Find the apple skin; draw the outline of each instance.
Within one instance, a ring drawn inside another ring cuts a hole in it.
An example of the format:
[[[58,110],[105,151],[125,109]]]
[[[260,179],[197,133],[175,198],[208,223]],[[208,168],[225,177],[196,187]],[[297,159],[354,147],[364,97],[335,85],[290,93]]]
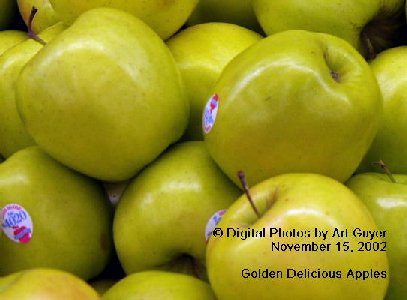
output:
[[[87,280],[99,274],[106,266],[111,256],[113,246],[111,229],[112,223],[112,210],[100,183],[71,170],[52,159],[37,147],[33,146],[19,151],[0,164],[0,207],[4,208],[9,204],[17,204],[23,207],[31,217],[32,223],[32,239],[27,243],[17,243],[4,234],[0,234],[0,275],[4,275],[30,268],[44,267],[55,268],[67,271]]]
[[[122,266],[127,274],[150,269],[162,269],[185,273],[195,273],[202,278],[206,278],[205,263],[205,251],[206,247],[205,234],[206,223],[216,211],[227,208],[242,192],[223,174],[209,156],[202,141],[193,141],[177,144],[172,147],[135,177],[128,185],[116,208],[113,226],[115,248]]]
[[[113,300],[117,299],[126,300],[140,300],[144,299],[165,300],[188,300],[192,299],[199,300],[214,300],[216,299],[208,283],[207,283],[189,275],[159,271],[143,271],[145,272],[134,273],[125,277],[108,290],[102,297],[103,300]]]
[[[363,161],[359,167],[358,172],[374,172],[378,170],[373,163],[382,160],[393,173],[407,174],[407,122],[406,118],[407,110],[407,72],[403,66],[407,63],[407,47],[403,46],[386,50],[379,54],[370,64],[373,71],[377,79],[383,98],[383,119],[376,136]]]
[[[22,31],[16,30],[2,30],[4,31],[0,31],[0,56],[7,50],[18,44],[22,42],[28,38],[26,33]]]
[[[186,21],[199,1],[197,0],[173,0],[169,1],[163,0],[151,0],[147,1],[141,0],[117,0],[113,1],[109,0],[92,0],[88,1],[78,0],[49,0],[57,15],[63,21],[69,24],[73,22],[76,18],[84,12],[93,8],[102,7],[109,7],[119,9],[130,13],[144,21],[148,25],[163,39],[167,39],[177,31]]]
[[[370,211],[378,227],[384,230],[388,233],[386,240],[388,244],[388,249],[387,254],[389,259],[390,269],[390,284],[386,296],[386,300],[395,299],[403,299],[407,293],[407,251],[407,238],[406,234],[407,224],[407,175],[401,174],[393,174],[396,183],[391,182],[387,175],[376,173],[364,173],[353,176],[349,179],[346,184],[364,203]]]
[[[376,225],[366,206],[345,186],[331,178],[316,174],[285,174],[265,180],[250,189],[254,204],[262,215],[258,220],[245,195],[240,197],[227,210],[217,227],[226,232],[227,228],[247,228],[260,229],[279,228],[287,230],[311,231],[311,237],[278,237],[250,238],[246,239],[210,236],[207,250],[207,266],[210,283],[219,300],[236,299],[270,299],[270,295],[276,300],[285,299],[383,299],[389,282],[387,252],[356,252],[358,242],[369,240],[364,238],[356,238],[350,234],[344,238],[332,237],[334,228],[351,231],[355,228],[366,230],[378,230]],[[342,271],[342,278],[338,279],[299,278],[247,279],[242,277],[243,268],[255,270],[268,268],[285,272],[288,267],[297,270],[309,269],[325,271]],[[271,242],[294,243],[331,243],[333,248],[328,251],[311,252],[307,251],[271,251]],[[387,272],[387,278],[371,279],[361,281],[345,278],[349,269],[358,270],[377,270]],[[355,252],[338,252],[335,243],[347,241]],[[314,237],[313,233],[315,228],[329,231],[325,241]],[[381,238],[373,238],[372,242],[381,242]]]
[[[53,157],[64,164],[89,176],[106,181],[122,181],[134,176],[139,170],[152,161],[166,148],[181,137],[187,125],[189,113],[189,104],[186,98],[180,73],[168,47],[148,26],[132,15],[112,8],[95,8],[84,13],[68,28],[49,43],[28,62],[21,72],[16,84],[17,107],[26,128],[37,144]]]
[[[37,8],[38,10],[33,19],[32,24],[32,30],[37,34],[41,32],[47,28],[59,22],[60,18],[56,14],[49,1],[50,0],[17,0],[17,3],[20,14],[25,24],[28,26],[28,23],[31,12],[33,6]]]
[[[3,30],[8,29],[10,25],[15,14],[16,9],[17,7],[15,1],[16,0],[0,0],[0,31]]]
[[[30,269],[8,275],[4,277],[0,277],[0,299],[15,300],[31,300],[35,299],[54,300],[66,299],[67,300],[95,300],[100,299],[95,290],[84,281],[70,273],[55,269],[43,268],[37,268],[35,269]]]
[[[0,56],[0,77],[5,79],[0,81],[0,153],[6,158],[19,150],[35,144],[35,143],[22,122],[16,107],[15,84],[22,69],[25,65],[44,45],[32,39],[28,39],[9,49]],[[40,38],[47,42],[51,40],[66,28],[61,22],[53,26],[39,34]]]
[[[224,67],[231,60],[238,54],[262,38],[262,36],[250,30],[234,24],[216,22],[201,24],[189,27],[175,35],[166,42],[173,55],[181,71],[190,105],[190,113],[189,124],[184,137],[185,140],[203,140],[202,129],[202,112],[210,92]]]
[[[225,67],[213,89],[213,94],[217,94],[219,98],[217,115],[212,127],[204,136],[207,147],[211,155],[225,173],[237,183],[236,173],[240,170],[245,170],[250,186],[270,177],[285,173],[318,173],[329,176],[342,182],[349,178],[358,166],[366,153],[379,127],[382,111],[382,99],[378,85],[369,65],[357,51],[345,41],[332,35],[294,30],[275,34],[261,40],[238,55]],[[202,118],[206,123],[206,108]]]
[[[313,1],[312,5],[305,1],[287,0],[253,0],[252,3],[255,13],[264,31],[269,35],[279,32],[292,29],[299,29],[332,34],[337,36],[346,40],[354,47],[359,50],[361,54],[367,57],[375,53],[370,53],[368,43],[370,43],[376,53],[388,48],[393,45],[394,41],[398,36],[401,30],[401,25],[405,23],[404,13],[403,9],[405,1],[401,0],[382,1],[380,0],[364,0],[360,1],[344,0],[330,0],[332,1],[319,0]]]

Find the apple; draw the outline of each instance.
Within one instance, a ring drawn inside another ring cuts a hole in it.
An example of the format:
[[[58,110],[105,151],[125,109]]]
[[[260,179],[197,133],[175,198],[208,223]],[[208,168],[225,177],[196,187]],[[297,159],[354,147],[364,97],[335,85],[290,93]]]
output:
[[[30,300],[35,299],[58,300],[62,299],[67,300],[95,300],[100,299],[95,290],[84,281],[70,273],[56,269],[46,268],[36,268],[14,273],[4,277],[0,277],[0,299],[15,300]]]
[[[23,31],[15,30],[2,30],[4,31],[0,31],[0,55],[10,48],[22,42],[27,39],[27,35]]]
[[[13,19],[16,9],[16,5],[15,0],[0,0],[0,31],[3,30],[8,29]]]
[[[125,277],[110,288],[102,297],[103,300],[112,300],[116,299],[125,300],[140,300],[144,299],[165,300],[188,300],[192,299],[199,300],[214,300],[216,299],[209,284],[189,275],[159,271],[143,271],[145,272],[134,273]]]
[[[260,26],[254,13],[254,11],[250,0],[242,0],[238,1],[232,0],[200,0],[187,22],[189,26],[202,23],[215,22],[223,22],[235,24],[258,31]]]
[[[15,84],[22,69],[25,65],[44,45],[32,39],[28,39],[9,49],[0,56],[0,76],[2,79],[0,83],[0,154],[7,158],[17,151],[24,148],[35,144],[33,139],[27,131],[19,116],[16,105],[15,88]],[[42,40],[49,41],[51,40],[66,28],[61,22],[44,31],[39,35]]]
[[[406,234],[407,226],[407,175],[403,174],[393,174],[394,183],[387,175],[383,174],[370,172],[370,173],[357,174],[349,179],[346,184],[364,203],[369,209],[379,228],[386,231],[389,235],[386,237],[387,247],[387,251],[390,267],[390,284],[387,292],[386,299],[403,299],[407,294],[407,238]]]
[[[129,183],[116,208],[113,225],[114,242],[117,254],[123,268],[127,274],[152,269],[162,269],[197,275],[201,278],[206,278],[205,263],[206,240],[203,233],[208,220],[216,211],[227,208],[242,192],[223,174],[212,160],[207,152],[203,141],[191,141],[174,145],[141,172]]]
[[[84,13],[68,28],[45,46],[25,65],[16,82],[17,108],[28,132],[39,146],[57,160],[70,167],[91,177],[106,181],[121,181],[133,177],[139,170],[152,161],[166,148],[181,137],[187,125],[189,113],[189,104],[186,98],[180,73],[169,49],[158,35],[136,17],[116,9],[108,8],[95,8]]]
[[[328,34],[296,30],[291,30],[268,36],[236,56],[223,70],[213,89],[213,95],[208,101],[203,114],[204,139],[211,156],[231,179],[237,182],[236,173],[240,170],[245,170],[250,186],[273,176],[285,173],[320,173],[343,182],[351,176],[367,151],[378,129],[382,112],[382,99],[378,85],[370,67],[360,54],[344,40]]]
[[[232,24],[218,22],[201,24],[189,27],[170,38],[167,43],[181,71],[182,76],[185,83],[186,91],[190,104],[190,117],[185,136],[185,140],[202,140],[202,112],[210,92],[224,67],[231,60],[238,54],[262,38],[259,34],[240,26]]]
[[[72,273],[86,280],[95,277],[104,269],[111,256],[113,246],[111,229],[112,223],[112,210],[100,183],[76,172],[62,165],[48,156],[37,147],[33,146],[16,152],[0,165],[0,216],[2,233],[0,237],[0,276],[31,268],[45,267],[61,269]]]
[[[38,33],[51,26],[59,22],[60,18],[56,14],[53,8],[48,0],[17,0],[18,9],[24,22],[27,26],[29,25],[32,7],[37,7],[38,11],[34,18],[32,20],[32,30],[37,33]]]
[[[252,3],[255,13],[263,30],[269,35],[279,32],[292,29],[300,29],[328,33],[342,38],[346,40],[366,57],[373,58],[375,54],[394,45],[394,42],[402,32],[402,25],[405,24],[404,7],[405,1],[401,0],[386,1],[376,0],[366,0],[360,1],[344,0],[335,0],[329,1],[321,0],[313,1],[311,5],[308,1],[284,0],[276,0],[272,1],[264,0],[253,0]]]
[[[370,65],[377,79],[383,98],[383,120],[376,136],[363,161],[359,167],[358,172],[376,171],[372,163],[380,160],[384,161],[389,169],[394,173],[407,174],[407,121],[405,117],[407,113],[407,72],[403,66],[407,61],[407,47],[403,46],[386,50],[379,54],[375,59],[371,61]]]
[[[252,202],[244,195],[235,201],[226,212],[209,240],[207,251],[207,266],[210,283],[218,300],[237,299],[353,299],[383,299],[389,282],[388,262],[386,252],[378,251],[357,251],[365,244],[382,245],[383,241],[381,237],[384,233],[378,229],[369,211],[359,198],[343,184],[331,178],[317,174],[281,174],[253,186],[248,194]],[[257,217],[255,211],[259,213]]]
[[[114,1],[108,0],[94,0],[90,1],[76,0],[49,0],[57,15],[63,21],[69,24],[73,22],[76,18],[84,12],[93,8],[102,7],[109,7],[119,9],[125,11],[134,15],[142,20],[154,30],[161,38],[166,39],[175,33],[186,21],[199,1],[197,0],[173,0],[169,1],[155,0],[143,1],[145,0],[135,0],[131,1],[125,0],[118,0]]]

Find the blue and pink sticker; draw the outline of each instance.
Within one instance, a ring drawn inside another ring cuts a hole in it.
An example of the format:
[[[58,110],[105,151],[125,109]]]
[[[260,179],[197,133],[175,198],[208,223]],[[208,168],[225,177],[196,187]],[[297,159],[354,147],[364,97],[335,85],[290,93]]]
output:
[[[11,240],[17,243],[27,244],[31,240],[33,232],[33,225],[31,217],[27,210],[23,207],[18,204],[7,204],[1,211],[1,221],[2,229],[6,236]]]
[[[227,210],[225,208],[214,213],[206,224],[205,233],[206,242],[208,242],[209,239],[213,232]]]
[[[202,125],[204,133],[207,134],[211,131],[215,123],[219,105],[219,98],[218,94],[214,94],[208,101],[205,107],[203,115]]]

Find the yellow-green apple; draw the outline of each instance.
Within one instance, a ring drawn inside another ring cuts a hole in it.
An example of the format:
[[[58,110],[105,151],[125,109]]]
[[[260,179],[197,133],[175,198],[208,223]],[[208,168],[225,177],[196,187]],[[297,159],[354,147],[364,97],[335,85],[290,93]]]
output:
[[[386,234],[378,229],[369,211],[360,199],[343,184],[331,178],[317,174],[296,173],[279,175],[266,180],[254,186],[250,193],[252,203],[244,195],[235,201],[224,214],[209,240],[207,251],[207,266],[210,283],[219,300],[238,299],[325,299],[383,299],[389,282],[388,262],[386,252],[380,251],[384,246],[382,236]],[[362,245],[380,245],[379,251],[366,251]],[[252,206],[258,210],[258,217]]]
[[[143,271],[145,272],[134,273],[125,277],[109,289],[102,297],[103,300],[113,300],[117,299],[124,300],[140,300],[144,299],[165,300],[188,300],[192,299],[197,300],[214,300],[216,299],[210,286],[208,283],[186,274],[173,273],[161,271]]]
[[[100,183],[66,167],[51,158],[37,147],[33,146],[16,152],[0,165],[0,201],[2,234],[0,236],[0,275],[5,275],[25,269],[41,267],[56,268],[70,272],[84,279],[90,279],[97,275],[104,269],[111,255],[112,245],[111,227],[112,223],[112,210]]]
[[[96,291],[84,281],[71,273],[56,269],[46,268],[36,268],[13,273],[3,277],[0,277],[0,300],[32,300],[36,299],[51,300],[95,300],[100,299]]]
[[[386,295],[387,300],[403,299],[407,294],[407,237],[406,233],[407,227],[407,175],[399,174],[392,174],[393,182],[387,175],[378,173],[364,173],[353,176],[345,184],[366,204],[379,228],[386,231],[387,253],[390,266],[390,281],[389,288]]]
[[[371,67],[377,79],[383,98],[383,120],[376,136],[367,154],[359,167],[358,172],[375,171],[375,167],[372,163],[383,160],[391,171],[395,173],[407,174],[407,72],[404,67],[407,62],[407,46],[402,46],[389,49],[379,54],[375,59],[371,61]]]
[[[110,8],[95,8],[84,13],[68,28],[42,48],[25,66],[18,77],[16,85],[17,107],[26,128],[37,144],[53,157],[64,164],[89,176],[108,181],[121,181],[134,176],[138,171],[157,157],[167,146],[181,137],[187,125],[189,113],[189,104],[186,98],[180,73],[169,49],[159,36],[140,20],[125,12]]]
[[[346,40],[366,57],[374,57],[374,54],[392,46],[400,33],[402,26],[405,22],[404,9],[405,0],[365,0],[361,1],[345,0],[336,0],[330,1],[320,0],[308,1],[286,0],[253,0],[252,4],[256,15],[264,31],[269,35],[279,32],[292,29],[300,29],[328,33],[342,38]]]
[[[27,39],[27,34],[22,31],[16,30],[2,30],[4,31],[0,31],[0,55],[10,48],[22,42]]]
[[[205,261],[206,238],[204,234],[207,221],[216,211],[227,208],[237,197],[241,192],[219,169],[211,159],[205,148],[203,141],[191,141],[178,144],[173,146],[132,180],[126,189],[116,208],[113,225],[114,243],[121,265],[127,274],[152,269],[163,269],[193,274],[202,278],[206,278]]]
[[[250,0],[242,0],[238,1],[232,0],[200,0],[198,4],[186,23],[190,26],[195,24],[213,22],[223,22],[235,24],[255,30],[259,30],[260,26],[254,13],[254,11]]]
[[[22,69],[25,65],[44,45],[32,39],[28,39],[9,49],[0,56],[0,77],[3,78],[0,82],[0,154],[7,158],[17,151],[24,148],[35,144],[32,138],[23,124],[17,110],[15,95],[15,84]],[[43,40],[48,42],[65,29],[65,27],[61,22],[43,31],[39,36]]]
[[[16,4],[15,0],[0,0],[0,31],[9,28],[15,14],[16,8]]]
[[[76,18],[84,12],[93,8],[102,7],[109,7],[119,9],[125,11],[134,15],[142,20],[154,30],[161,38],[166,39],[176,32],[186,21],[199,1],[197,0],[151,0],[147,1],[141,0],[135,0],[131,1],[125,0],[118,0],[114,1],[106,0],[93,0],[89,1],[77,0],[49,0],[56,13],[59,18],[69,24],[73,22]]]
[[[60,21],[55,12],[49,1],[50,0],[17,0],[18,8],[24,22],[28,27],[30,20],[31,12],[33,7],[37,8],[38,10],[32,20],[31,27],[34,32],[38,33]]]
[[[167,43],[180,69],[185,84],[187,96],[190,103],[190,115],[189,124],[185,135],[185,139],[190,140],[202,140],[202,112],[207,100],[208,95],[226,64],[242,51],[261,39],[260,35],[248,29],[234,24],[222,23],[206,23],[189,27],[170,38]]]
[[[225,67],[213,89],[213,95],[208,101],[203,114],[203,126],[205,142],[211,155],[225,173],[236,182],[236,173],[240,170],[245,170],[250,185],[279,174],[299,172],[323,174],[343,182],[351,176],[367,151],[378,129],[382,112],[382,100],[379,88],[370,66],[354,48],[344,40],[328,34],[296,30],[279,33],[266,37],[239,54]]]

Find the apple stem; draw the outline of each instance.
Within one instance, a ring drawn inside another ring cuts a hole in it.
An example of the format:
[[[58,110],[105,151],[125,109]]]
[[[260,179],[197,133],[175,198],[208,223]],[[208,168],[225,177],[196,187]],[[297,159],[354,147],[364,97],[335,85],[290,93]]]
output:
[[[375,58],[376,56],[376,52],[374,48],[370,38],[368,37],[366,33],[363,33],[363,37],[365,42],[365,44],[367,48],[367,60],[371,60]]]
[[[34,6],[33,5],[28,21],[28,26],[27,24],[28,30],[28,35],[29,37],[43,45],[46,45],[46,42],[42,39],[33,31],[32,26],[33,20],[35,16],[38,11],[38,8]]]
[[[391,182],[396,183],[396,181],[392,174],[390,170],[384,162],[383,160],[379,160],[378,162],[375,162],[372,164],[377,165],[384,170],[384,171],[390,180]]]
[[[261,216],[256,206],[255,205],[251,196],[245,176],[245,174],[243,171],[239,171],[238,174],[238,176],[244,190],[250,204],[253,210],[257,217],[258,218],[262,217]]]

